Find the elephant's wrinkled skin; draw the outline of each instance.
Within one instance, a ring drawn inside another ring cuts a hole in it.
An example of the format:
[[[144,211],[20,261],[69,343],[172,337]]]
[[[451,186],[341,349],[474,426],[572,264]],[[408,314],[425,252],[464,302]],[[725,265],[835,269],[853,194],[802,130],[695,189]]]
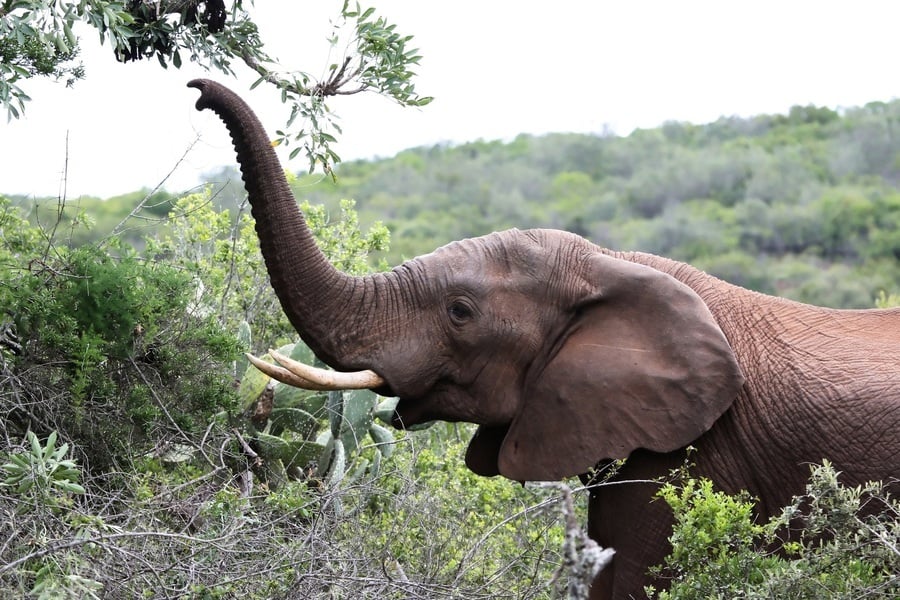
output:
[[[760,515],[769,516],[802,490],[812,464],[829,458],[848,483],[900,478],[900,310],[844,311],[813,307],[740,289],[681,263],[646,254],[612,252],[566,232],[549,230],[507,231],[453,243],[380,274],[357,278],[335,271],[319,251],[292,196],[265,132],[249,108],[233,93],[212,81],[196,80],[188,84],[202,91],[197,107],[216,110],[232,134],[271,281],[292,324],[317,355],[337,370],[371,369],[387,383],[377,391],[400,397],[394,424],[400,427],[437,419],[479,423],[465,461],[479,475],[502,475],[514,480],[550,480],[582,474],[604,460],[629,457],[617,480],[650,480],[683,463],[686,445],[695,447],[696,475],[708,477],[727,492],[745,489],[760,499]],[[671,517],[663,502],[649,502],[658,486],[647,482],[598,487],[590,496],[588,533],[601,544],[618,550],[612,564],[596,580],[591,592],[595,598],[642,597],[646,568],[664,559]]]

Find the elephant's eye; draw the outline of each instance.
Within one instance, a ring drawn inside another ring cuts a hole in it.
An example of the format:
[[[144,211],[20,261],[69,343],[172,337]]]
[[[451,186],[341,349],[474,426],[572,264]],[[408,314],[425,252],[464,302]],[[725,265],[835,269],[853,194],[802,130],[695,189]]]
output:
[[[451,303],[448,308],[448,314],[452,322],[457,325],[462,324],[473,317],[473,310],[467,303],[458,300]]]

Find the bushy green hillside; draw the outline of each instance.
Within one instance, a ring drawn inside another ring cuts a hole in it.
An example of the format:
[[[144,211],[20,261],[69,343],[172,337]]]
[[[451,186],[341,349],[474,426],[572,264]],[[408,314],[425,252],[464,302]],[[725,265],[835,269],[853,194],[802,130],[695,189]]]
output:
[[[872,104],[840,114],[825,108],[796,107],[787,115],[766,115],[748,119],[725,118],[708,125],[670,123],[623,137],[562,134],[539,137],[521,136],[510,142],[477,142],[459,146],[412,149],[389,160],[341,164],[337,183],[318,177],[300,178],[294,188],[297,196],[332,206],[338,197],[355,198],[363,224],[382,219],[393,233],[391,264],[456,239],[510,227],[551,227],[571,230],[613,249],[646,251],[684,260],[740,285],[809,302],[835,306],[871,306],[875,290],[897,288],[900,229],[900,102]]]
[[[672,122],[655,129],[636,131],[627,136],[558,134],[536,137],[523,135],[509,142],[481,141],[461,145],[411,149],[389,159],[341,163],[336,181],[320,175],[299,176],[292,186],[298,199],[324,204],[337,215],[340,199],[355,198],[363,226],[382,220],[392,232],[389,265],[429,251],[449,241],[507,228],[552,227],[574,231],[610,248],[652,252],[688,262],[739,285],[808,302],[839,307],[870,307],[877,291],[898,288],[900,247],[900,100],[836,112],[827,108],[795,107],[786,115],[766,115],[750,118],[723,118],[706,126]],[[134,244],[160,224],[151,219],[165,215],[171,205],[172,194],[142,191],[102,201],[91,199],[69,200],[65,213],[70,221],[80,209],[94,223],[93,236],[107,236],[148,194],[141,215],[152,218],[114,229]],[[213,199],[216,206],[235,208],[243,201],[240,175],[228,166],[208,177],[218,190]],[[18,204],[29,206],[33,218],[43,213],[45,221],[58,210],[56,199],[35,202],[17,198]],[[76,245],[89,240],[83,232],[70,240]]]

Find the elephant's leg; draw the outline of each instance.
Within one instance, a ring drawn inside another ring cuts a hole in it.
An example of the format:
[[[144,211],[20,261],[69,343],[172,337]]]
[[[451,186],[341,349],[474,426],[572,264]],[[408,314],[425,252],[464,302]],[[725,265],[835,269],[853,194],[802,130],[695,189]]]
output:
[[[589,503],[588,534],[603,547],[611,547],[617,550],[612,562],[593,582],[590,600],[614,600],[646,597],[642,588],[652,582],[646,574],[648,567],[662,563],[670,548],[667,538],[670,534],[672,522],[671,510],[663,500],[654,500],[654,495],[660,488],[660,484],[650,482],[680,465],[683,453],[663,455],[637,450],[628,460],[614,482],[603,484],[592,490]]]

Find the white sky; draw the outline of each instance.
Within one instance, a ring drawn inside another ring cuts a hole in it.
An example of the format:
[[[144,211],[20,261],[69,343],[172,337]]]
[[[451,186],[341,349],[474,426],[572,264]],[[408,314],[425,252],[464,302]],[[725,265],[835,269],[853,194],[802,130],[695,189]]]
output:
[[[619,134],[673,120],[706,123],[721,116],[784,112],[797,103],[849,107],[900,96],[898,29],[900,3],[889,1],[654,1],[604,2],[599,0],[542,2],[499,0],[428,2],[410,0],[368,0],[404,34],[411,34],[423,57],[416,90],[436,100],[424,109],[404,109],[372,94],[332,100],[344,131],[335,150],[345,159],[391,156],[406,148],[437,143],[514,138],[518,133],[601,132],[606,124]],[[0,192],[40,196],[61,194],[68,147],[67,198],[89,195],[105,197],[159,184],[199,134],[200,140],[164,186],[172,192],[195,186],[202,174],[235,161],[224,127],[211,113],[194,111],[197,92],[184,87],[195,76],[209,76],[224,82],[249,99],[269,131],[283,127],[288,111],[271,89],[247,90],[256,77],[240,64],[238,81],[192,68],[162,70],[155,59],[126,65],[116,63],[108,46],[98,47],[94,30],[87,30],[82,37],[87,78],[71,89],[50,82],[28,81],[24,86],[33,99],[21,120],[0,124]],[[328,63],[329,20],[338,14],[342,0],[258,0],[253,11],[271,53],[287,67],[320,74]],[[289,167],[305,170],[302,153]]]

